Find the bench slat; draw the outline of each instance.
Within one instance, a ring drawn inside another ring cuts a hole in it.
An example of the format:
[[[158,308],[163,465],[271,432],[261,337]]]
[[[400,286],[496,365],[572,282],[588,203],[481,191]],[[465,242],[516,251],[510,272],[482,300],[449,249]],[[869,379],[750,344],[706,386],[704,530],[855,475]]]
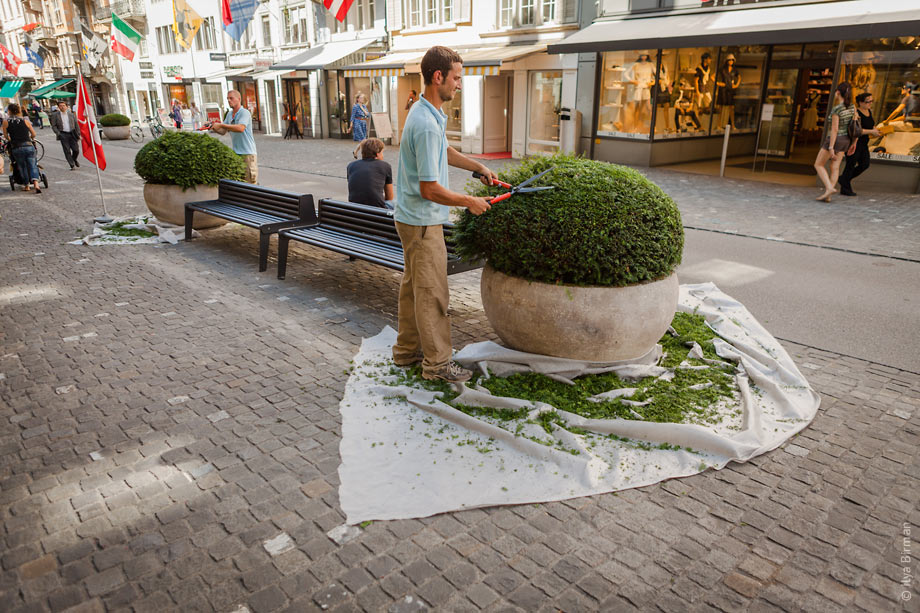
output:
[[[190,207],[203,213],[214,214],[222,217],[229,215],[248,220],[258,225],[287,221],[290,220],[288,216],[269,214],[236,205],[224,203],[220,201],[211,201],[202,203],[195,203]]]

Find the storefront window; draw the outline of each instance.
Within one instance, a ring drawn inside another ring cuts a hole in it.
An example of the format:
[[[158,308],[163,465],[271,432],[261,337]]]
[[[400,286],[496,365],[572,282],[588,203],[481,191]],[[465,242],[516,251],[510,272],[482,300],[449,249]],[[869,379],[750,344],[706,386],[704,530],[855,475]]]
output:
[[[660,72],[657,82],[657,96],[658,114],[656,120],[656,139],[708,135],[715,101],[717,75],[720,71],[718,64],[718,48],[702,48],[670,49],[662,51]],[[762,58],[759,65],[762,73]],[[740,87],[735,89],[736,94]]]
[[[841,63],[841,80],[850,81],[854,90],[854,96],[864,92],[872,93],[875,102],[872,113],[877,123],[885,123],[880,129],[882,137],[869,139],[869,147],[872,158],[912,162],[920,161],[920,37],[898,37],[885,39],[845,42]]]
[[[561,105],[562,85],[562,73],[558,71],[550,72],[532,72],[530,76],[530,107],[527,146],[528,153],[547,152],[553,153],[559,149],[559,110]]]
[[[201,88],[202,88],[203,103],[206,105],[211,105],[224,106],[224,102],[221,93],[221,87],[217,84],[202,84]]]
[[[462,91],[456,91],[452,100],[443,103],[441,109],[447,115],[446,130],[449,140],[456,140],[460,138],[462,133]]]
[[[756,133],[758,126],[758,114],[767,48],[759,46],[741,46],[739,47],[724,47],[720,49],[719,68],[715,75],[716,87],[712,134],[723,134],[726,126],[731,124],[733,133]]]
[[[603,52],[603,61],[598,118],[598,135],[648,139],[651,125],[652,95],[655,83],[656,50],[651,50]]]

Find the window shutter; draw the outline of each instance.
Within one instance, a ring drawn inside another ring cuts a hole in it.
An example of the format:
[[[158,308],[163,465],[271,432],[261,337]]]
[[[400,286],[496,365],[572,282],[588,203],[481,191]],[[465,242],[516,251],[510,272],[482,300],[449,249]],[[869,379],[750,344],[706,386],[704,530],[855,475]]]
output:
[[[463,23],[468,23],[472,21],[472,0],[460,0],[460,7],[459,18],[458,22]]]
[[[388,0],[386,3],[386,29],[391,32],[394,31],[402,30],[403,26],[402,19],[402,0]]]
[[[576,21],[576,0],[561,0],[562,5],[561,18],[559,21],[562,23],[568,23]]]

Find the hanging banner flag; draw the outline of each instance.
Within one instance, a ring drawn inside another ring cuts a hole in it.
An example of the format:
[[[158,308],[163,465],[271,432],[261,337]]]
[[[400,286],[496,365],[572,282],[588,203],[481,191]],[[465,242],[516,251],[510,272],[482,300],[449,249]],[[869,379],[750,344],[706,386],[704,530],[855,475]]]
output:
[[[344,22],[348,11],[354,0],[323,0],[325,8],[334,14],[336,19],[341,22]]]
[[[173,29],[176,41],[178,45],[185,49],[189,49],[202,23],[202,17],[184,0],[173,0],[173,12],[174,18]]]
[[[222,12],[223,18],[223,28],[232,39],[239,41],[242,37],[244,32],[252,19],[258,5],[258,0],[222,0],[229,8],[229,15],[230,21],[227,20],[227,15]]]
[[[106,169],[106,162],[90,93],[87,88],[82,75],[78,75],[77,96],[76,117],[80,132],[80,138],[82,145],[82,151],[85,158],[102,170]]]
[[[138,51],[140,43],[142,39],[142,35],[120,18],[113,11],[112,16],[112,27],[110,39],[110,47],[113,52],[123,57],[129,61],[133,60]]]
[[[97,66],[102,56],[108,48],[106,42],[95,34],[86,23],[81,21],[81,27],[82,55],[90,66],[94,68]]]
[[[26,59],[40,69],[44,68],[44,51],[38,41],[32,38],[30,34],[24,32],[22,43],[26,53]]]
[[[230,25],[233,21],[233,19],[229,0],[221,0],[221,10],[222,22],[224,26]]]
[[[19,69],[22,62],[14,53],[3,45],[0,43],[0,53],[2,53],[3,63],[6,70],[10,72],[15,76],[19,76]]]

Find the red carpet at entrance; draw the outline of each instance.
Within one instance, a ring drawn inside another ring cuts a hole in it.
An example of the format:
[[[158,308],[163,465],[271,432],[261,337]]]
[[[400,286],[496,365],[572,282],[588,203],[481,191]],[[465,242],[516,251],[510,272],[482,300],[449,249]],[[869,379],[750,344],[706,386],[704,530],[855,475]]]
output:
[[[504,152],[499,152],[479,154],[471,154],[467,157],[478,159],[492,160],[505,159],[511,159],[512,155],[510,151]]]

